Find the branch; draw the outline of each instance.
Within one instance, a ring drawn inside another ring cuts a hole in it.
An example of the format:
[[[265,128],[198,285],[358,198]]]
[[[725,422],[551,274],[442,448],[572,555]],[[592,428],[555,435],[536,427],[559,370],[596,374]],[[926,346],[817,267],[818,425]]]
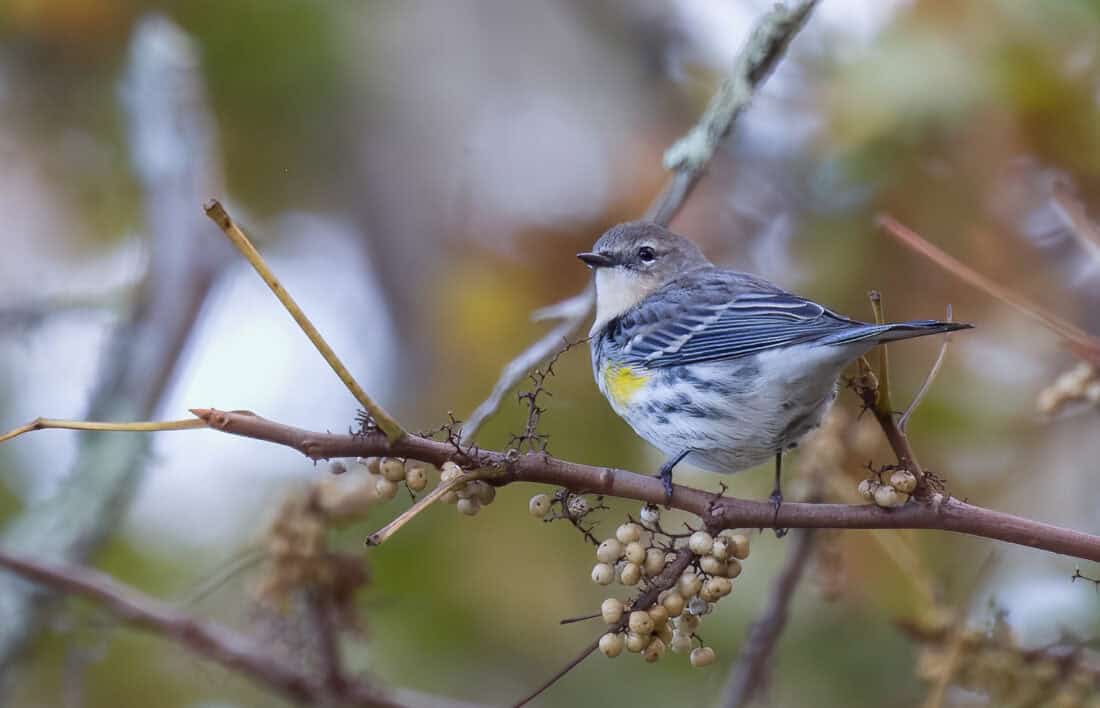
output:
[[[660,196],[649,209],[645,218],[663,225],[669,224],[706,170],[720,143],[730,132],[734,122],[750,103],[759,87],[770,75],[784,54],[790,42],[805,23],[819,0],[804,0],[790,10],[779,4],[759,19],[746,44],[738,56],[731,72],[711,99],[699,121],[689,132],[666,151],[664,158],[665,168],[675,171]]]
[[[777,512],[771,503],[745,500],[674,484],[670,506],[699,516],[709,527],[734,528],[938,529],[1017,544],[1077,558],[1100,561],[1100,537],[969,504],[940,494],[890,510],[871,505],[784,503]],[[594,493],[657,504],[666,503],[662,483],[655,477],[619,469],[568,462],[540,452],[513,456],[504,452],[463,447],[410,434],[393,443],[377,432],[357,435],[308,431],[257,416],[195,408],[192,412],[215,430],[292,447],[313,460],[341,457],[393,456],[410,458],[440,465],[449,459],[467,468],[492,468],[501,472],[489,481],[496,486],[517,482],[541,483],[565,487],[578,493]]]
[[[805,23],[818,0],[801,0],[792,11],[780,4],[759,18],[745,46],[739,54],[730,73],[713,96],[696,125],[665,152],[663,165],[674,173],[648,208],[644,218],[667,226],[678,213],[707,169],[722,139],[729,134],[735,121],[748,105],[783,56],[789,43]],[[570,339],[589,317],[595,302],[594,290],[590,283],[583,291],[563,301],[536,311],[536,320],[552,316],[562,319],[560,324],[521,353],[506,365],[488,398],[477,407],[462,430],[462,443],[469,444],[484,421],[496,412],[505,394],[525,376],[526,372],[552,355],[564,339]]]
[[[218,225],[230,241],[250,263],[339,378],[369,414],[371,419],[389,439],[394,440],[405,434],[400,424],[364,391],[334,351],[274,274],[248,238],[234,222],[221,204],[215,199],[211,199],[203,206],[207,216]]]
[[[1070,349],[1079,357],[1095,364],[1100,364],[1100,341],[1072,323],[1041,307],[972,269],[929,242],[919,234],[887,215],[880,215],[877,220],[878,225],[901,243],[934,263],[961,280],[1005,303],[1022,313],[1034,319],[1064,339]]]
[[[119,619],[175,642],[197,655],[220,664],[278,692],[293,702],[311,705],[330,705],[337,704],[391,708],[398,706],[361,683],[342,682],[338,687],[307,670],[288,663],[270,653],[262,643],[212,622],[203,621],[127,586],[96,570],[66,564],[42,562],[0,550],[0,567],[57,592],[82,597],[97,603]]]
[[[723,704],[724,708],[742,708],[749,705],[755,695],[766,682],[770,663],[776,644],[788,621],[790,604],[811,556],[814,537],[814,529],[804,529],[797,532],[791,540],[786,561],[772,587],[769,603],[760,617],[753,625],[732,672],[726,689]]]

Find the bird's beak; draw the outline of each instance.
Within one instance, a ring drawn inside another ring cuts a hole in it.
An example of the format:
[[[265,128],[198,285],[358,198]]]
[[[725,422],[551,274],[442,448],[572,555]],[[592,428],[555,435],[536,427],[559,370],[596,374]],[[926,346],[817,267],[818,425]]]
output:
[[[583,252],[577,254],[577,257],[589,267],[593,269],[610,266],[614,264],[613,259],[606,255],[593,252]]]

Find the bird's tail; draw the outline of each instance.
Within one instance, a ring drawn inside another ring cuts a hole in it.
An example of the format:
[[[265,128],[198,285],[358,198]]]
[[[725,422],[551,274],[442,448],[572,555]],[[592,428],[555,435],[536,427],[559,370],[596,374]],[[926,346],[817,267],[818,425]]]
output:
[[[882,343],[973,328],[973,324],[932,320],[915,320],[906,322],[880,324],[867,324],[853,328],[829,337],[827,343],[832,344],[845,344],[869,340],[875,343]]]

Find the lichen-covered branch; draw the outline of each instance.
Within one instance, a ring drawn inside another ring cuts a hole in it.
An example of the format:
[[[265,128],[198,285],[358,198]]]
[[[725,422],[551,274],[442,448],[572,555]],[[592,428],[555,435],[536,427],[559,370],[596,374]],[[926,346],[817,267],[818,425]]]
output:
[[[791,10],[779,4],[758,20],[745,46],[739,54],[730,73],[717,90],[697,124],[665,152],[664,164],[672,173],[665,186],[646,211],[645,218],[667,226],[681,209],[697,183],[705,173],[722,139],[729,134],[736,119],[750,103],[760,85],[766,80],[784,54],[788,45],[806,21],[818,0],[802,0]],[[536,313],[538,320],[551,316],[561,321],[552,330],[527,348],[506,365],[488,398],[478,406],[462,428],[462,441],[469,444],[485,420],[496,412],[505,394],[525,376],[526,372],[551,356],[562,347],[563,341],[575,335],[588,318],[595,303],[595,291],[589,285],[585,290],[560,303],[543,308]]]

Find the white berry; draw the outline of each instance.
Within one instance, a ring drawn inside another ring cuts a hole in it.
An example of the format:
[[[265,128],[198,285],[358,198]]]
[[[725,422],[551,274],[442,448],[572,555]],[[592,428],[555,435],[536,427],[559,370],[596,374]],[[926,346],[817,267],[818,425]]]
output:
[[[644,563],[646,555],[646,548],[640,543],[635,541],[626,545],[624,551],[624,556],[627,561],[640,565]]]
[[[532,497],[529,502],[529,511],[531,515],[537,518],[542,518],[546,516],[550,509],[551,505],[551,501],[548,495],[544,494],[537,494]]]
[[[688,543],[690,550],[697,555],[704,555],[709,554],[713,545],[713,537],[705,531],[696,531],[690,537]]]
[[[622,618],[624,607],[622,602],[615,598],[609,598],[604,600],[601,606],[601,614],[605,623],[610,625],[617,624]]]
[[[632,612],[629,617],[628,624],[630,631],[642,635],[648,635],[653,632],[655,625],[653,620],[649,613],[645,611],[637,610]]]
[[[620,525],[616,531],[616,537],[623,545],[633,542],[639,541],[642,534],[642,527],[633,522]]]
[[[606,633],[599,639],[599,649],[606,657],[613,658],[619,656],[624,648],[625,642],[622,636],[617,633]]]
[[[713,649],[709,647],[699,647],[692,650],[690,656],[690,662],[693,667],[704,667],[714,662],[715,658],[715,653]]]
[[[592,570],[591,577],[594,583],[601,585],[609,585],[614,579],[615,575],[614,568],[610,565],[606,563],[596,563]]]
[[[641,580],[641,567],[635,563],[627,562],[622,567],[620,574],[620,581],[623,585],[630,586],[636,585]]]
[[[405,465],[402,460],[395,458],[385,458],[380,465],[380,470],[383,477],[392,482],[399,482],[404,480],[405,476]]]
[[[623,555],[623,546],[616,538],[610,538],[605,540],[597,547],[596,554],[597,559],[602,562],[612,564],[619,560]]]

